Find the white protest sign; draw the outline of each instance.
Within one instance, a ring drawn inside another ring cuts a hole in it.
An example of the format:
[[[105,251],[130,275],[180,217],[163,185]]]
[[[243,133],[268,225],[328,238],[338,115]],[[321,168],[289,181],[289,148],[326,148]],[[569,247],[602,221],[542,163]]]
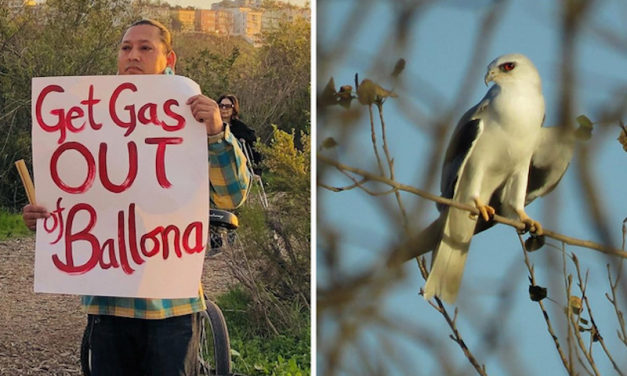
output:
[[[207,143],[205,126],[195,120],[186,101],[200,92],[198,85],[185,77],[162,75],[98,76],[33,78],[32,86],[32,132],[33,162],[37,204],[47,208],[52,217],[37,222],[35,273],[35,292],[148,298],[181,298],[198,296],[199,286],[207,240],[209,200]]]

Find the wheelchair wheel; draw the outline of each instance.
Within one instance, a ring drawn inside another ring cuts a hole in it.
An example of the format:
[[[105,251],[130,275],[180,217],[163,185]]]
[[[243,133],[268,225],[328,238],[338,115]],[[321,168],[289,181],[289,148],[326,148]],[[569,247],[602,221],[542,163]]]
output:
[[[91,351],[89,343],[89,337],[90,327],[88,322],[83,335],[80,348],[80,357],[81,369],[84,376],[91,376]]]
[[[230,344],[227,326],[221,311],[213,302],[206,300],[207,307],[206,311],[201,312],[199,321],[200,327],[200,346],[199,351],[200,375],[229,375],[231,371],[230,350]]]

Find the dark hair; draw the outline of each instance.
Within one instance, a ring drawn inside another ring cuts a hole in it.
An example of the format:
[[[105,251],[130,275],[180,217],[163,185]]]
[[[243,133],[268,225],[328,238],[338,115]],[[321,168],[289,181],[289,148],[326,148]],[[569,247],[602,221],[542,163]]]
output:
[[[217,101],[219,105],[224,98],[229,99],[233,104],[233,112],[231,116],[232,119],[239,119],[238,115],[239,115],[240,111],[239,102],[236,96],[232,94],[227,94],[220,96]]]
[[[170,31],[163,24],[158,21],[150,19],[142,19],[131,24],[126,30],[122,37],[123,38],[125,33],[131,28],[137,26],[144,25],[148,25],[156,27],[160,30],[160,36],[166,50],[166,54],[172,51],[173,49],[172,39]]]

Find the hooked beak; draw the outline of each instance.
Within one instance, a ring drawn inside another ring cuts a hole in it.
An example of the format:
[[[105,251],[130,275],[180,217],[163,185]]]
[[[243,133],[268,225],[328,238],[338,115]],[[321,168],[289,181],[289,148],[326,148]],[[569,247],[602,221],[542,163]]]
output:
[[[485,85],[488,86],[488,84],[494,80],[496,74],[495,73],[493,70],[489,70],[486,74],[484,78]]]

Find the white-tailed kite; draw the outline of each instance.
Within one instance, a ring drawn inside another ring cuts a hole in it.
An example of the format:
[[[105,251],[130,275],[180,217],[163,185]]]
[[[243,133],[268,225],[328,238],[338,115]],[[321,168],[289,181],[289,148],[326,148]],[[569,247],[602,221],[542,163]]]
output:
[[[542,127],[530,164],[525,203],[525,207],[533,202],[536,198],[545,196],[552,192],[565,174],[573,156],[576,141],[587,141],[591,138],[592,127],[581,126],[576,128],[569,126]],[[397,265],[434,250],[438,245],[441,235],[442,227],[445,217],[441,216],[427,227],[397,247],[387,261],[388,266]],[[503,206],[500,189],[496,189],[488,205],[495,209],[496,214],[514,219],[518,219],[514,212]],[[492,221],[486,221],[479,217],[475,231],[476,235],[494,226],[496,223]]]
[[[525,207],[539,197],[543,197],[553,191],[564,175],[572,159],[576,140],[589,140],[591,130],[581,126],[577,128],[566,126],[542,127],[535,146],[529,167],[529,173],[525,201]],[[510,207],[503,205],[503,193],[499,187],[488,204],[493,207],[497,214],[514,219],[517,219]],[[475,235],[493,226],[494,222],[480,220],[475,230]]]
[[[539,197],[543,197],[553,191],[564,175],[572,159],[576,140],[587,141],[591,136],[592,129],[581,125],[577,128],[569,126],[542,127],[535,147],[529,168],[529,172],[525,202],[525,207]],[[432,251],[437,247],[441,234],[444,216],[441,216],[417,234],[408,239],[406,244],[400,246],[388,260],[388,266],[396,265]],[[495,209],[496,214],[514,219],[519,219],[508,208],[503,206],[500,189],[496,189],[488,205]],[[486,221],[479,217],[475,231],[475,235],[492,227],[497,223],[490,221]]]
[[[455,130],[445,156],[441,185],[443,196],[462,203],[474,205],[479,209],[481,217],[487,222],[496,211],[488,204],[497,190],[503,207],[511,208],[521,221],[536,229],[536,234],[541,234],[542,229],[539,223],[529,218],[524,210],[530,163],[542,126],[545,110],[540,77],[533,63],[522,54],[508,54],[495,59],[488,67],[485,82],[494,84],[482,100],[462,117]],[[448,303],[454,303],[458,293],[471,240],[478,220],[469,216],[468,212],[451,207],[441,208],[440,233],[431,270],[424,289],[425,300],[437,296]]]

